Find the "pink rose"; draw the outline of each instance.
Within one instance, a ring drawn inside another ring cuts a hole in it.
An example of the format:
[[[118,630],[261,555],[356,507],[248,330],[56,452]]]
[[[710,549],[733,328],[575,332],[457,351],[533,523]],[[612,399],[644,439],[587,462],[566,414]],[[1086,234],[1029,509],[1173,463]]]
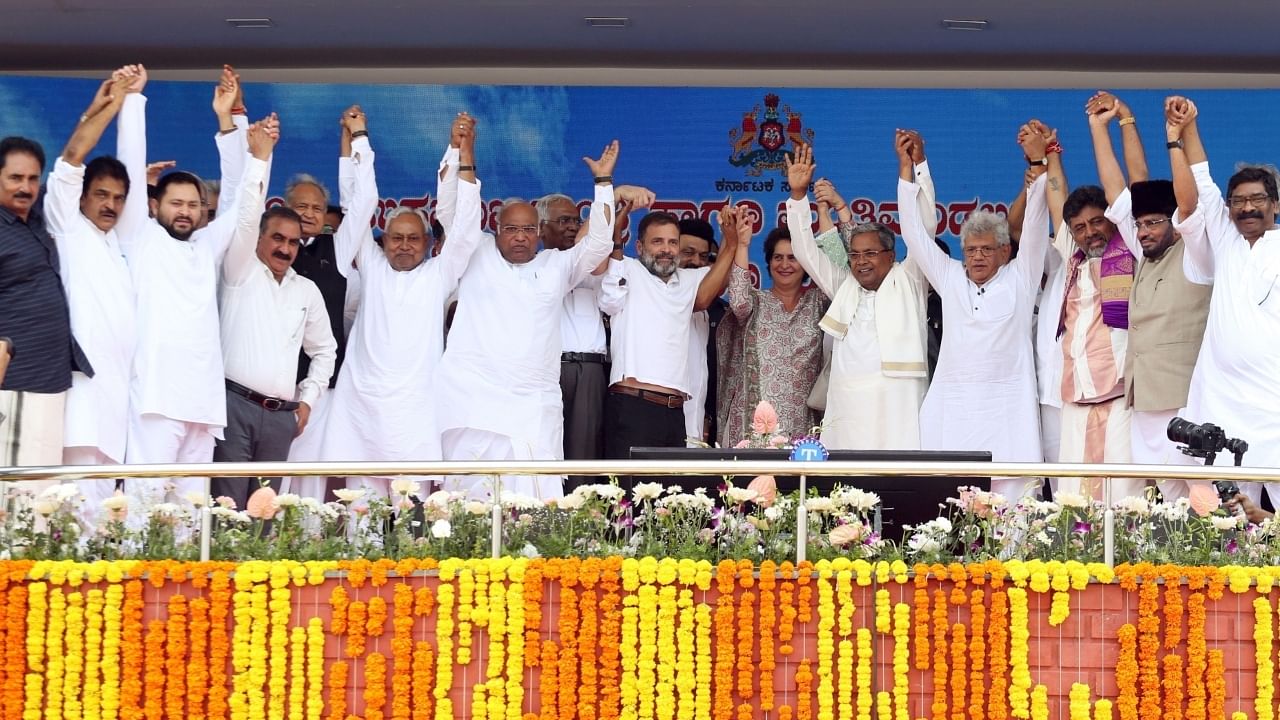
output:
[[[753,431],[758,434],[772,434],[778,429],[778,417],[775,408],[767,401],[761,401],[755,408],[752,425]]]
[[[755,477],[749,484],[747,489],[757,492],[754,502],[758,505],[765,508],[772,506],[776,498],[777,488],[775,478],[769,474]]]
[[[236,509],[236,502],[231,498],[227,496],[220,496],[215,499],[216,504],[227,509]]]
[[[750,441],[747,439],[743,439],[737,443],[734,447],[736,449],[744,449],[750,447]]]

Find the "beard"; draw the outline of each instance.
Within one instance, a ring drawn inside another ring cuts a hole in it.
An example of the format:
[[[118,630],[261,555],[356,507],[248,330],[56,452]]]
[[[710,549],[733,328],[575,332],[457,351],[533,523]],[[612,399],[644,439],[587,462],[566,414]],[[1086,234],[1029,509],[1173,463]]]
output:
[[[639,261],[650,273],[659,278],[665,280],[674,275],[678,267],[674,254],[670,255],[651,255],[647,253],[641,252],[638,257]]]
[[[173,221],[167,223],[161,222],[162,227],[174,238],[181,241],[188,241],[197,228],[196,222],[192,221],[188,224],[189,229],[184,232],[177,230]]]

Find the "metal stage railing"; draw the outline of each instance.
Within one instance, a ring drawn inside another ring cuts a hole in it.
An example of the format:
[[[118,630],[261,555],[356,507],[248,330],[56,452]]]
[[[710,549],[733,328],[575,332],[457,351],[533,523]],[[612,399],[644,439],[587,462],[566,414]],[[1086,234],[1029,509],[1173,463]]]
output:
[[[692,461],[640,461],[314,462],[217,463],[93,466],[0,467],[0,497],[7,491],[7,484],[50,480],[69,481],[89,479],[203,477],[207,496],[209,477],[258,477],[492,475],[703,476],[799,476],[803,494],[807,475],[827,477],[851,476],[1048,477],[1090,477],[1103,479],[1105,511],[1104,520],[1105,562],[1114,566],[1114,514],[1110,495],[1112,478],[1210,480],[1231,480],[1237,482],[1280,482],[1280,469],[1220,466],[916,461],[841,461],[815,462],[720,460]],[[797,505],[797,561],[803,560],[807,541],[807,512],[803,502]],[[493,536],[491,550],[495,557],[501,553],[502,516],[499,497],[492,498]],[[201,509],[201,559],[209,558],[212,522],[208,506]]]

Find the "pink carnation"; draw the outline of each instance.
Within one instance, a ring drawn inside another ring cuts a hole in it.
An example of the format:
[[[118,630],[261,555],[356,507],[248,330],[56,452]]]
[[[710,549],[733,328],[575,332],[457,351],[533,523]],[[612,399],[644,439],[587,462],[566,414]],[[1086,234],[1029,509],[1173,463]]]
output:
[[[762,401],[755,407],[752,425],[753,431],[758,434],[772,434],[778,429],[778,416],[774,407],[767,401]]]

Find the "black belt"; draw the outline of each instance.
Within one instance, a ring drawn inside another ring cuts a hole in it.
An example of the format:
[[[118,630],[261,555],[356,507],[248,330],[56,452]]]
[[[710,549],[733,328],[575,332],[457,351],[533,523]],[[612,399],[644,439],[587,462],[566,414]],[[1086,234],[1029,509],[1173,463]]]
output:
[[[684,396],[637,388],[620,384],[614,384],[607,389],[611,393],[634,397],[670,409],[682,408],[685,401]]]
[[[224,383],[228,390],[243,397],[269,411],[296,411],[300,404],[294,401],[288,401],[264,395],[228,379]]]
[[[562,352],[561,357],[561,362],[586,362],[603,364],[607,358],[605,354],[599,353],[567,352]]]

